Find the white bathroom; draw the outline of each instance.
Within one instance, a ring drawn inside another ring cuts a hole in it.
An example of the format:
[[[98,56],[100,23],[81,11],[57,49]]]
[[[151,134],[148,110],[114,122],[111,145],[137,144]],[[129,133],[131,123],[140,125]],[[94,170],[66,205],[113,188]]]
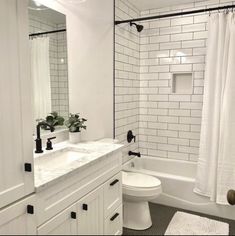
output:
[[[2,56],[0,73],[0,235],[235,235],[235,144],[234,129],[235,117],[233,106],[235,102],[235,69],[235,2],[230,0],[0,0],[0,47]]]

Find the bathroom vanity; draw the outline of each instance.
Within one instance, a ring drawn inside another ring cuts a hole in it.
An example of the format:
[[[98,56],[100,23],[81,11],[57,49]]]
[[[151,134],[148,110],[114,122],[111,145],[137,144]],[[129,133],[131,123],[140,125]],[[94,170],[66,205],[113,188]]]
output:
[[[0,67],[0,195],[0,235],[38,235],[61,234],[65,235],[104,234],[122,234],[122,182],[120,173],[122,162],[121,145],[103,142],[89,142],[71,146],[66,142],[61,142],[56,132],[58,145],[53,146],[55,150],[34,156],[32,138],[36,126],[33,117],[35,107],[32,107],[33,95],[32,87],[33,81],[30,69],[29,33],[39,33],[34,31],[39,24],[41,17],[45,20],[46,15],[36,10],[29,20],[29,9],[41,6],[29,6],[28,3],[33,1],[23,0],[0,0],[0,23],[1,39],[0,50],[3,57]],[[113,130],[112,124],[113,119],[103,109],[107,102],[112,106],[111,100],[103,99],[102,93],[98,93],[90,103],[93,107],[102,104],[98,109],[90,108],[86,110],[97,112],[86,116],[86,112],[82,111],[81,106],[74,104],[76,112],[83,112],[90,122],[88,131],[90,135],[86,140],[96,140],[101,137],[111,137]],[[54,70],[51,77],[51,82],[59,82],[62,87],[64,98],[64,114],[68,114],[68,98],[73,97],[72,101],[84,101],[87,108],[88,100],[80,97],[77,86],[73,86],[75,96],[69,94],[67,85],[70,78],[63,76],[69,74],[66,68],[67,55],[65,51],[60,58],[53,58],[54,62],[58,60],[63,70],[59,77],[52,77],[57,75]],[[56,17],[61,14],[55,13],[50,15],[62,22],[60,37],[50,35],[50,39],[57,45],[62,45],[65,50],[66,46],[54,38],[65,39],[65,17]],[[70,29],[78,27],[77,20],[72,18],[70,13]],[[63,9],[66,14],[64,6],[54,2],[49,5],[54,9]],[[77,72],[72,70],[73,77],[77,79],[79,77]],[[91,21],[89,17],[89,21],[97,27],[97,18]],[[80,54],[70,45],[75,55]],[[93,70],[99,82],[98,71]],[[112,78],[108,74],[106,79],[111,82]],[[102,63],[105,67],[105,74],[107,71],[107,63]],[[51,94],[57,104],[59,99]],[[99,119],[91,119],[88,117],[96,117],[99,113]],[[91,63],[86,58],[81,61]],[[100,91],[103,91],[105,86],[101,85]],[[103,32],[103,23],[99,31]],[[38,118],[46,119],[41,114]],[[102,5],[99,13],[103,13]],[[94,45],[94,39],[98,37],[93,37],[92,45]],[[57,110],[53,106],[51,112]],[[58,109],[61,113],[62,104]],[[72,56],[72,61],[78,61]],[[95,6],[101,4],[96,1]],[[40,81],[40,85],[47,86]],[[85,68],[86,72],[92,70]],[[84,87],[86,95],[88,90]],[[102,100],[95,99],[100,96]],[[87,76],[82,75],[87,81]],[[98,9],[94,7],[96,14]],[[40,27],[39,31],[45,31]],[[64,79],[63,83],[58,79]],[[112,77],[112,67],[110,69]]]
[[[89,142],[76,145],[71,145],[66,142],[57,144],[53,151],[35,156],[34,167],[35,165],[35,193],[27,198],[15,204],[0,211],[0,234],[20,234],[43,235],[122,235],[122,180],[121,176],[122,162],[122,145],[109,143],[101,142]]]

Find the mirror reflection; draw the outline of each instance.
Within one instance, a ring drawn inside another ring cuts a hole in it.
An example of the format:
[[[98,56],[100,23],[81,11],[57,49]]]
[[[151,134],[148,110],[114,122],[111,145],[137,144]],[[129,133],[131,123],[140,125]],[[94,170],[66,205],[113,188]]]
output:
[[[29,0],[29,29],[30,35],[29,39],[31,60],[31,77],[33,86],[34,108],[33,106],[34,114],[34,119],[35,125],[40,120],[47,120],[54,124],[56,129],[63,127],[63,120],[68,118],[69,112],[68,76],[67,44],[66,23],[66,16],[52,9],[50,9],[42,5],[35,0]]]

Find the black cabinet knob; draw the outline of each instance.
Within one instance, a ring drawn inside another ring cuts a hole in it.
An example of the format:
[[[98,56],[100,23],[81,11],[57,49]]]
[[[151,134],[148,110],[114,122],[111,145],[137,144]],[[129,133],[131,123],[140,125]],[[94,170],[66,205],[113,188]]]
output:
[[[120,181],[117,179],[115,180],[111,183],[110,182],[110,186],[114,186],[115,185]]]
[[[32,164],[28,163],[25,163],[24,168],[26,173],[27,172],[32,172]]]
[[[30,205],[28,205],[27,208],[27,213],[33,215],[34,213],[34,206]]]
[[[76,212],[71,212],[71,218],[73,219],[77,219],[77,215]]]
[[[88,211],[88,205],[87,204],[83,204],[83,207],[82,207],[84,211]]]

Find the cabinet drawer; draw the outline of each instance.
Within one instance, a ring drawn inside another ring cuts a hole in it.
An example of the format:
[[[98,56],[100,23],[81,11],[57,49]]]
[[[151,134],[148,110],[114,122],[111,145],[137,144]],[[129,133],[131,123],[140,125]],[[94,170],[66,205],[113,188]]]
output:
[[[77,235],[77,227],[76,212],[77,210],[76,205],[73,205],[57,215],[46,223],[37,229],[37,234],[40,235]],[[74,214],[75,212],[75,216]]]
[[[122,235],[123,231],[123,206],[121,205],[105,220],[105,235]]]
[[[118,174],[105,183],[104,188],[104,212],[106,218],[108,216],[121,204],[122,200],[122,176],[120,172],[119,174]]]

